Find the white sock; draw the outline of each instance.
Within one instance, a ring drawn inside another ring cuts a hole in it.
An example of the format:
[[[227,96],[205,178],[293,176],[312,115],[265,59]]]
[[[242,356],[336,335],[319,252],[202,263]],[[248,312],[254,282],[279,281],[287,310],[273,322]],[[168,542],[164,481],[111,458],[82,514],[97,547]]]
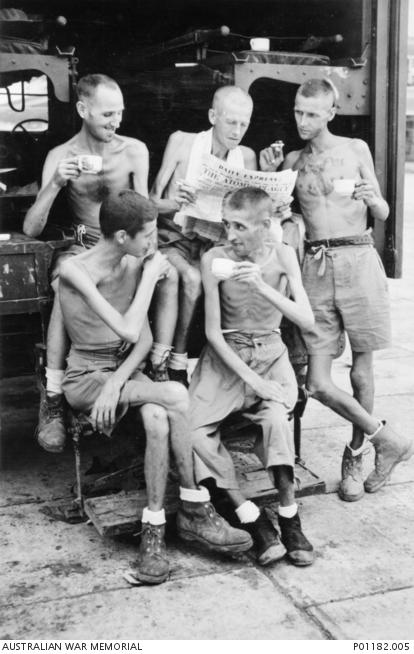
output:
[[[279,505],[278,510],[278,514],[283,517],[286,518],[291,518],[295,516],[298,510],[298,507],[296,503],[293,504],[289,506],[283,506]]]
[[[256,504],[249,500],[247,500],[240,505],[240,506],[235,509],[236,514],[242,524],[250,523],[255,521],[260,515],[260,511]]]
[[[366,438],[370,440],[371,439],[376,436],[385,425],[385,421],[379,420],[378,421],[378,426],[376,430],[371,434],[365,434]]]
[[[170,357],[168,367],[174,370],[187,370],[188,358],[188,353],[179,353],[173,352]]]
[[[165,510],[163,509],[156,511],[151,511],[148,507],[144,507],[142,514],[142,522],[150,523],[151,524],[157,526],[165,524],[166,520],[165,517]]]
[[[50,393],[62,394],[62,384],[65,372],[64,370],[53,369],[46,367],[46,391]]]
[[[348,444],[348,448],[351,450],[353,458],[364,452],[364,451],[366,447],[366,440],[364,437],[364,440],[361,446],[360,447],[356,449],[352,448],[350,444]]]
[[[191,502],[210,502],[210,496],[209,492],[207,488],[202,486],[197,489],[192,489],[184,488],[180,486],[179,491],[179,496],[182,501]]]
[[[149,358],[152,363],[157,367],[161,366],[166,367],[172,348],[172,346],[170,346],[154,342],[151,349]]]

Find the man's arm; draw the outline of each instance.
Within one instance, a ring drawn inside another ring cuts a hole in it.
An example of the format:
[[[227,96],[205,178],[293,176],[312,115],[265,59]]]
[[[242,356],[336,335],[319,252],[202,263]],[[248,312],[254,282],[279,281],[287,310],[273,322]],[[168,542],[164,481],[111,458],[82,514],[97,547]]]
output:
[[[149,154],[147,146],[141,141],[134,139],[133,141],[132,156],[132,165],[133,185],[133,189],[145,197],[148,197],[148,184],[149,162]]]
[[[51,151],[46,158],[42,174],[42,185],[40,190],[34,203],[27,213],[23,225],[23,232],[30,237],[35,237],[41,234],[46,224],[53,203],[61,189],[66,185],[68,181],[79,177],[80,173],[78,162],[76,157],[68,158],[64,158],[64,152],[60,146]]]
[[[182,131],[177,131],[170,136],[165,149],[161,166],[149,195],[156,203],[160,214],[176,212],[180,209],[180,203],[175,199],[162,197],[164,192],[168,185],[179,163],[182,149],[186,135]]]
[[[123,387],[132,374],[137,368],[146,358],[151,347],[152,343],[152,336],[147,317],[146,316],[139,339],[129,354],[119,367],[109,378],[103,386],[99,395],[95,402],[91,412],[91,420],[95,430],[102,431],[105,429],[111,429],[115,423],[116,415],[116,411],[121,395]]]
[[[250,148],[246,146],[240,146],[242,152],[244,163],[244,167],[247,169],[253,170],[257,170],[257,160],[255,152]]]
[[[282,170],[293,169],[300,155],[301,151],[297,151],[292,151],[286,155],[286,156],[283,162],[282,169]]]
[[[255,287],[259,293],[278,309],[284,316],[304,330],[311,328],[314,323],[314,316],[307,296],[302,283],[300,270],[296,255],[293,248],[284,244],[279,252],[280,260],[284,268],[287,279],[289,284],[291,299],[285,296],[278,290],[269,285],[262,277],[260,267],[256,264],[249,262],[243,262],[238,264],[236,272],[232,276],[233,279],[246,282]]]
[[[202,278],[205,295],[205,327],[207,340],[216,353],[227,366],[256,392],[259,397],[284,403],[285,401],[283,390],[277,382],[263,379],[246,364],[242,360],[232,349],[226,342],[221,331],[221,313],[218,281],[213,275],[211,271],[211,266],[212,256],[208,253],[203,256],[201,266]]]
[[[122,315],[102,296],[93,280],[87,271],[80,263],[71,259],[64,261],[61,267],[59,282],[68,285],[77,291],[92,310],[114,331],[124,340],[131,343],[136,343],[139,339],[156,283],[160,278],[168,273],[170,266],[165,256],[157,251],[153,257],[144,263],[142,275],[137,287],[134,297],[128,310]]]
[[[380,220],[385,221],[389,214],[389,206],[382,196],[377,178],[375,172],[372,156],[367,144],[363,141],[359,139],[352,139],[352,146],[359,160],[359,172],[362,180],[356,184],[353,196],[356,200],[363,200],[374,218]]]

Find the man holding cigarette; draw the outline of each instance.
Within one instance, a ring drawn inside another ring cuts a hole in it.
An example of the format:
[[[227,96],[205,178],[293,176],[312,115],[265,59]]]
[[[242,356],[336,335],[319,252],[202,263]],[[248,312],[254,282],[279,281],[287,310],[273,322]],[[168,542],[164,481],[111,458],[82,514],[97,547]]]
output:
[[[99,210],[102,202],[109,193],[128,188],[132,188],[146,197],[149,160],[147,147],[139,140],[115,134],[121,123],[124,106],[122,93],[117,83],[106,75],[94,74],[80,78],[77,87],[78,101],[76,107],[82,121],[81,129],[73,138],[50,151],[46,159],[42,174],[42,185],[35,202],[26,215],[23,227],[23,232],[32,237],[38,237],[45,227],[52,206],[58,194],[64,188],[71,214],[76,241],[59,259],[52,273],[52,286],[56,293],[60,265],[63,259],[78,253],[93,246],[100,239]],[[62,385],[68,342],[59,304],[56,295],[49,325],[47,345],[46,392],[42,398],[39,415],[38,440],[43,448],[52,452],[62,452],[65,440]]]
[[[155,341],[150,356],[153,378],[159,380],[171,379],[187,384],[187,339],[197,302],[201,295],[200,259],[203,253],[224,236],[222,222],[215,217],[211,220],[201,220],[186,214],[186,206],[196,200],[196,185],[204,155],[213,155],[237,168],[257,169],[256,156],[252,149],[239,145],[248,128],[253,108],[252,98],[237,86],[223,86],[216,91],[208,115],[211,127],[208,131],[198,133],[176,132],[171,135],[166,147],[161,167],[156,178],[151,194],[159,209],[159,247],[168,257],[174,269],[167,280],[158,285],[153,328]],[[281,154],[276,162],[281,163]]]
[[[357,501],[367,492],[376,492],[387,482],[395,465],[413,455],[413,445],[410,439],[397,435],[385,422],[372,415],[374,400],[373,351],[390,346],[390,317],[386,276],[367,224],[367,209],[375,220],[386,220],[390,209],[381,194],[369,149],[365,141],[333,135],[328,127],[335,115],[338,92],[329,79],[310,79],[300,86],[296,95],[294,111],[299,136],[306,142],[305,147],[286,156],[283,167],[298,171],[296,190],[307,231],[306,251],[302,274],[305,287],[315,315],[315,326],[303,333],[309,356],[307,387],[309,394],[331,408],[353,424],[352,441],[344,449],[339,496],[346,501]],[[352,365],[350,375],[353,397],[336,386],[331,379],[332,359],[337,355],[339,338],[345,330],[348,335],[352,352]],[[364,481],[361,461],[369,440],[375,448],[375,468]]]

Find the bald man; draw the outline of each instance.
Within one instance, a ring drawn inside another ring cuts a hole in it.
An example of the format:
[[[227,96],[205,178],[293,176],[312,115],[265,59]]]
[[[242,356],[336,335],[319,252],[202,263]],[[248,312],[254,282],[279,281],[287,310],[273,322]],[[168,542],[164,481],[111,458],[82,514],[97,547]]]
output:
[[[205,221],[186,216],[181,227],[174,219],[176,212],[185,212],[185,206],[195,200],[196,192],[194,186],[201,168],[202,157],[206,154],[211,154],[235,167],[257,170],[256,154],[250,148],[239,145],[249,125],[253,107],[252,98],[245,92],[236,86],[226,86],[218,89],[214,95],[212,105],[208,112],[211,127],[208,131],[199,133],[175,132],[169,138],[160,169],[150,195],[159,207],[159,247],[167,256],[173,267],[172,275],[158,285],[153,327],[154,343],[150,358],[153,379],[179,381],[187,386],[187,340],[197,301],[201,294],[200,258],[203,253],[224,236],[221,222]]]

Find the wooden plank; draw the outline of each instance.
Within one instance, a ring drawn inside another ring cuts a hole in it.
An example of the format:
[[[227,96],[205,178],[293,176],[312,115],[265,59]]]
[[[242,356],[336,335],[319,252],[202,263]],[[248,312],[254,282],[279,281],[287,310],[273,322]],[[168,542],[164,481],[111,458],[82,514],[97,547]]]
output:
[[[147,504],[146,490],[124,492],[100,497],[90,498],[85,501],[84,508],[86,514],[102,536],[110,537],[139,531],[141,511]],[[278,497],[278,492],[273,486],[268,474],[254,453],[232,452],[241,490],[246,497],[256,501],[259,505],[277,501]],[[295,467],[295,476],[298,481],[296,493],[298,497],[313,494],[325,493],[326,488],[324,482],[299,462]],[[167,487],[165,506],[167,516],[172,516],[178,508],[178,482],[170,481]]]

